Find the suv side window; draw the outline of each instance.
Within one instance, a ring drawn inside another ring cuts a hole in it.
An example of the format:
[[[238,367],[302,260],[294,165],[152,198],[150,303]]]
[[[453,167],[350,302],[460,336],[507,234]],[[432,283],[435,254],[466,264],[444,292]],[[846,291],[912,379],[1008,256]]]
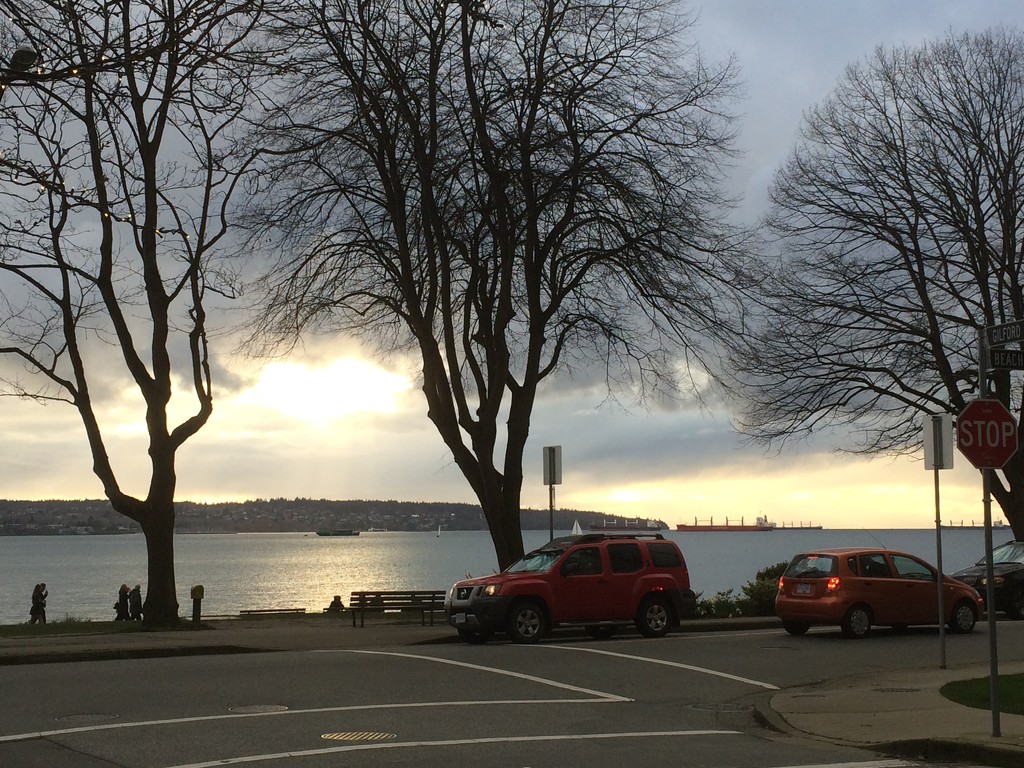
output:
[[[874,553],[859,556],[859,571],[862,576],[866,578],[891,578],[892,574],[883,554],[879,553]]]
[[[654,567],[661,568],[678,568],[682,567],[682,560],[679,552],[675,545],[669,542],[652,542],[647,545],[652,561]]]
[[[610,543],[607,548],[609,557],[611,572],[616,573],[632,573],[641,570],[643,566],[642,558],[639,547],[636,543]]]
[[[583,547],[571,552],[566,558],[561,567],[561,573],[566,576],[585,575],[598,575],[602,573],[602,566],[600,552],[597,547]]]
[[[899,555],[893,555],[892,560],[898,575],[903,578],[926,580],[932,580],[936,577],[928,567],[916,560],[911,558]]]

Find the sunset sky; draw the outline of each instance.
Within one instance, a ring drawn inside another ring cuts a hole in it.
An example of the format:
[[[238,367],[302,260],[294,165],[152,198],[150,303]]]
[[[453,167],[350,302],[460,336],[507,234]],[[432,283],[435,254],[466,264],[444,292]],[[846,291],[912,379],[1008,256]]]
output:
[[[541,447],[558,443],[563,449],[563,484],[557,488],[557,506],[666,520],[670,524],[708,518],[752,521],[760,513],[780,524],[816,523],[831,528],[930,527],[935,519],[933,476],[918,459],[858,458],[834,453],[840,434],[776,454],[746,444],[731,426],[729,414],[682,403],[644,407],[628,401],[609,402],[603,387],[578,379],[545,394],[535,413],[527,456],[523,506],[546,509],[549,497],[541,475]],[[314,338],[288,359],[265,364],[233,355],[234,341],[227,335],[216,339],[215,412],[209,424],[186,445],[179,458],[178,499],[209,501],[278,497],[371,498],[419,501],[476,501],[429,422],[412,359],[375,361],[346,339]],[[847,65],[868,56],[877,45],[917,44],[957,31],[1024,25],[1024,4],[1017,0],[857,0],[710,0],[689,4],[700,13],[694,33],[705,56],[718,61],[735,54],[744,88],[738,148],[744,153],[727,184],[744,199],[736,218],[752,224],[762,212],[770,178],[793,144],[803,111],[825,98]],[[0,398],[0,435],[6,456],[0,464],[0,498],[101,498],[103,489],[93,475],[78,415],[67,405],[26,403]],[[140,400],[123,379],[111,392],[106,419],[113,458],[128,492],[143,494],[148,481]],[[980,476],[957,454],[957,469],[940,473],[943,520],[982,521]],[[223,318],[225,329],[237,319]]]

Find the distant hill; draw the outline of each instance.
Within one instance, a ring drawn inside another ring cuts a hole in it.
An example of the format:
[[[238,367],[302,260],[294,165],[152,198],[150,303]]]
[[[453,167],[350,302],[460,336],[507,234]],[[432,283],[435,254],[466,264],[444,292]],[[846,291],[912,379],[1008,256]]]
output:
[[[275,498],[208,504],[186,501],[176,502],[176,533],[257,532],[307,532],[325,528],[380,529],[405,531],[456,530],[487,530],[480,505],[445,502],[411,502],[392,500],[363,500],[293,499]],[[34,501],[0,500],[0,535],[55,535],[137,533],[141,529],[135,522],[113,511],[106,500],[54,500]],[[556,508],[553,514],[555,530],[570,530],[576,521],[584,528],[610,520],[624,525],[626,518],[598,512]],[[521,515],[523,530],[548,530],[549,510],[523,509]]]

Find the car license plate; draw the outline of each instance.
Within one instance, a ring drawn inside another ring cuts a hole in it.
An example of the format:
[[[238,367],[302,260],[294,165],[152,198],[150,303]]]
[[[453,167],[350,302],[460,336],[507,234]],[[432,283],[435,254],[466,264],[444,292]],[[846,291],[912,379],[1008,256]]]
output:
[[[798,583],[795,590],[796,594],[810,594],[812,591],[812,585],[805,583]]]
[[[466,613],[457,613],[453,615],[453,624],[466,624]]]

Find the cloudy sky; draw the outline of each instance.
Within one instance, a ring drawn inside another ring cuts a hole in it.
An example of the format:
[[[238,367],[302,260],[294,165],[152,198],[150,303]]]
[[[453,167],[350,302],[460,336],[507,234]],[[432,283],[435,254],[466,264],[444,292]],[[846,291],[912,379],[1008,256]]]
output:
[[[523,505],[546,509],[549,498],[541,476],[542,446],[562,445],[564,474],[556,497],[557,506],[663,519],[670,524],[695,520],[750,520],[762,513],[780,524],[816,523],[832,528],[930,527],[935,519],[933,477],[918,460],[866,459],[837,454],[827,440],[772,455],[747,444],[731,429],[729,413],[708,412],[682,404],[650,411],[628,402],[609,404],[604,390],[579,388],[547,395],[536,412],[527,457]],[[406,360],[371,361],[359,348],[342,340],[314,340],[289,360],[263,365],[223,354],[214,417],[204,430],[187,444],[179,459],[179,499],[208,501],[279,497],[475,501],[427,419],[413,364]],[[763,207],[770,178],[794,142],[803,111],[824,98],[849,64],[865,57],[877,46],[913,44],[945,36],[949,31],[978,30],[997,25],[1024,26],[1024,3],[1015,0],[716,0],[689,4],[701,14],[694,32],[706,57],[736,57],[744,87],[739,148],[744,154],[728,184],[745,198],[739,216],[753,222]],[[103,491],[91,472],[82,429],[74,411],[58,404],[44,405],[0,399],[0,435],[6,456],[0,464],[0,498],[100,498]],[[111,452],[127,491],[144,495],[147,477],[139,397],[127,390],[108,415]],[[956,469],[941,473],[943,520],[982,520],[980,476],[958,455]]]

